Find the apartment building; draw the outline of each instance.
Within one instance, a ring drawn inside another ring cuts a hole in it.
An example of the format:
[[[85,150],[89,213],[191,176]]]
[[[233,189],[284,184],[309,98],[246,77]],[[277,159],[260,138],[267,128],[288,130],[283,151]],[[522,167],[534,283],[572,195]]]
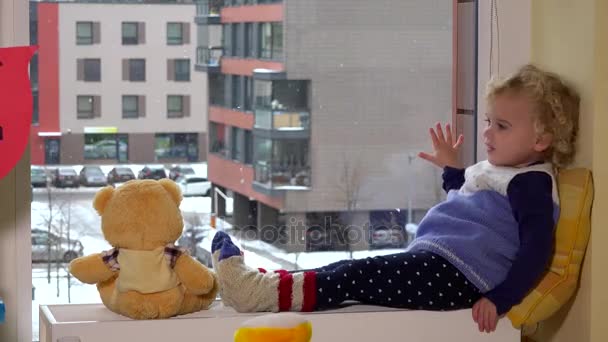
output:
[[[386,217],[402,226],[407,222],[417,222],[428,208],[443,198],[439,170],[415,157],[418,151],[430,149],[428,128],[438,121],[457,121],[459,133],[473,127],[473,85],[469,94],[457,93],[457,53],[454,42],[456,2],[425,1],[295,0],[264,1],[259,0],[198,1],[195,21],[198,27],[197,70],[209,73],[209,178],[217,189],[231,191],[234,195],[234,224],[238,227],[251,226],[262,232],[267,227],[285,227],[289,235],[297,234],[296,245],[309,237],[306,232],[338,222],[341,226],[353,225],[359,228],[359,236],[368,232],[377,217]],[[212,41],[209,33],[222,31],[222,41]],[[356,247],[365,248],[370,240],[357,238]],[[223,211],[221,196],[215,209],[221,217]]]
[[[196,53],[196,27],[192,22],[196,9],[191,1],[41,1],[32,3],[30,12],[35,14],[30,30],[35,32],[39,51],[31,68],[38,67],[35,73],[34,120],[31,135],[32,164],[170,163],[206,160],[207,143],[207,74],[193,72]]]

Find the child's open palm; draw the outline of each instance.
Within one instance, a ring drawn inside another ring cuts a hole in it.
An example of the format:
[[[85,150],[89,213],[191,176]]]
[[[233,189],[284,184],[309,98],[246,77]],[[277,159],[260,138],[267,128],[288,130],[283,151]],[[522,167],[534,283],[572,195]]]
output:
[[[459,168],[458,155],[458,151],[464,140],[463,135],[459,135],[456,141],[454,141],[450,124],[445,124],[445,136],[441,124],[437,123],[435,128],[430,128],[429,130],[432,141],[434,152],[432,155],[421,151],[418,156],[442,168],[448,166],[456,168]]]

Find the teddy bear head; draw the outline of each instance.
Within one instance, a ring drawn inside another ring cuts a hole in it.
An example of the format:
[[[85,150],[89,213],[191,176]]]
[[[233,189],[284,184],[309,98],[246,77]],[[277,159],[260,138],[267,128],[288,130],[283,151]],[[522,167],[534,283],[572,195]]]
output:
[[[113,247],[137,250],[151,250],[174,242],[182,235],[183,221],[179,207],[182,197],[179,187],[172,181],[168,179],[156,180],[131,180],[117,188],[108,186],[100,190],[96,195],[92,204],[101,217],[102,230],[105,238]]]

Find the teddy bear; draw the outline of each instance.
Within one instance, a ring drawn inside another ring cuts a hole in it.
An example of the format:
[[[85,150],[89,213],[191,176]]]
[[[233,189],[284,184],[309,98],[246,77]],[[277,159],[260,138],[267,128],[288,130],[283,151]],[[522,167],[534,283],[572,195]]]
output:
[[[170,179],[157,180],[131,180],[116,188],[109,186],[103,188],[94,196],[93,207],[101,217],[101,226],[104,237],[113,248],[107,251],[74,259],[69,266],[70,273],[85,284],[96,284],[103,304],[113,312],[135,319],[159,319],[198,311],[208,308],[215,299],[219,286],[215,273],[194,259],[184,250],[172,244],[182,235],[183,221],[179,207],[182,197],[179,187]]]

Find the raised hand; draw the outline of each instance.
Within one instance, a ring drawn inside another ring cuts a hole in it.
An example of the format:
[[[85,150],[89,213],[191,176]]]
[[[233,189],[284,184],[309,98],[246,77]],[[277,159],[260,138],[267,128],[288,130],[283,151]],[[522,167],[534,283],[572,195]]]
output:
[[[445,136],[441,124],[437,122],[435,129],[430,127],[429,131],[432,141],[434,152],[432,155],[421,151],[418,156],[436,165],[441,168],[448,166],[456,168],[460,167],[458,160],[458,151],[464,140],[463,135],[459,135],[456,141],[453,140],[452,131],[450,124],[445,124]]]

